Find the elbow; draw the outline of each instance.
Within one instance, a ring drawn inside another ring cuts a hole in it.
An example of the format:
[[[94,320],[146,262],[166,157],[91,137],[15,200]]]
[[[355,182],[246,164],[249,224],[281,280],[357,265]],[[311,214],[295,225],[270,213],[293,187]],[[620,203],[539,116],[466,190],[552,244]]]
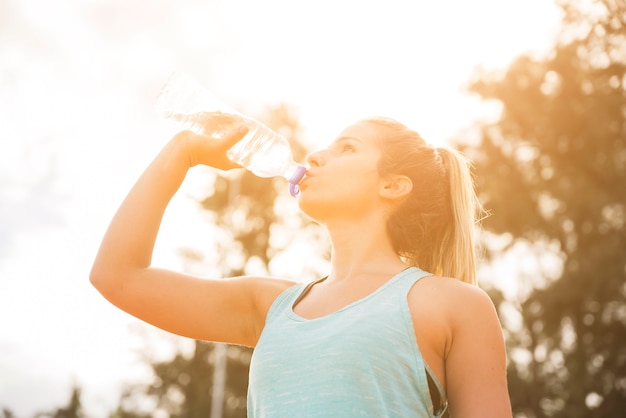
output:
[[[105,298],[110,299],[110,298],[117,286],[116,282],[119,275],[115,273],[112,269],[96,261],[92,267],[89,276],[89,280],[92,286],[96,288]]]
[[[101,286],[103,286],[106,281],[105,277],[106,277],[100,269],[94,264],[89,274],[89,278],[90,284],[99,290]]]
[[[105,270],[96,263],[93,265],[89,275],[89,280],[92,286],[96,288],[100,293],[103,293],[109,285],[108,280],[109,275],[107,274]]]
[[[109,261],[105,262],[96,260],[93,265],[89,274],[89,280],[92,285],[105,299],[117,306],[126,296],[131,283],[136,283],[135,279],[142,270],[132,268]]]

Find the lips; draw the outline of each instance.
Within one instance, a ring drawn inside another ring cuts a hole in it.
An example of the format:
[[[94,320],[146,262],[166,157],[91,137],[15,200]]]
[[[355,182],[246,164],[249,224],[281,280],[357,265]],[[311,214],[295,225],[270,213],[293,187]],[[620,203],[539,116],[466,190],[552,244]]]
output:
[[[306,185],[312,176],[308,171],[307,171],[299,184],[299,186],[302,190],[303,187],[306,188]]]
[[[310,168],[306,170],[304,178],[309,177],[313,177],[315,174],[315,170],[314,168]]]

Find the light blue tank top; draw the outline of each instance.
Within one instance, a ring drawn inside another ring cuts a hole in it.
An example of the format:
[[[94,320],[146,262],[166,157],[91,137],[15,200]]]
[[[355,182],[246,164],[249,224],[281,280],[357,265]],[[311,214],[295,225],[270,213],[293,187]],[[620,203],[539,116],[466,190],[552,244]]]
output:
[[[279,295],[269,309],[265,326],[251,359],[248,395],[248,417],[257,418],[331,417],[336,418],[359,417],[376,417],[428,418],[441,416],[445,409],[445,395],[436,379],[424,361],[418,347],[407,299],[408,292],[416,281],[430,274],[412,266],[397,274],[371,294],[331,314],[310,320],[297,315],[292,309],[295,302],[305,290],[307,284],[296,284]],[[444,403],[442,410],[434,412],[429,390],[427,372],[431,375]]]

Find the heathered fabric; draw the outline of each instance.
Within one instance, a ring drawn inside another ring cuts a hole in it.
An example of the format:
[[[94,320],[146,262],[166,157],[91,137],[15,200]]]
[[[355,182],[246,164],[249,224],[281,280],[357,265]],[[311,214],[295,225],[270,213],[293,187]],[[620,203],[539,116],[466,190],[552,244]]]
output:
[[[294,313],[293,304],[305,289],[307,284],[296,284],[279,295],[270,307],[263,332],[252,356],[248,395],[248,418],[334,417],[376,417],[429,418],[435,416],[429,392],[425,363],[418,348],[406,295],[416,281],[430,274],[412,266],[393,277],[373,293],[331,314],[309,320]],[[441,397],[446,397],[437,381]]]

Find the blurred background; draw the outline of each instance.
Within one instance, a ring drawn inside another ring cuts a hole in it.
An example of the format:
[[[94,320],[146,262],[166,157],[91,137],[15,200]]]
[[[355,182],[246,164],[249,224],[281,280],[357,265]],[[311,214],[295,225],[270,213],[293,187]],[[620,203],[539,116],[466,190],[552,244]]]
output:
[[[509,352],[509,384],[515,417],[622,417],[626,408],[626,1],[622,0],[486,0],[442,2],[327,0],[313,2],[232,0],[135,1],[107,0],[0,0],[0,417],[244,417],[249,351],[240,347],[210,344],[174,337],[144,324],[110,306],[88,283],[89,270],[108,221],[141,171],[178,128],[154,112],[153,100],[171,72],[184,70],[234,107],[267,123],[288,137],[299,162],[311,150],[326,146],[347,125],[372,114],[393,117],[417,130],[431,143],[459,147],[474,161],[478,193],[491,215],[483,223],[480,281],[499,309]],[[328,248],[324,232],[301,216],[281,179],[259,179],[244,171],[224,176],[209,170],[193,170],[169,208],[156,249],[155,263],[204,275],[267,273],[307,282],[325,273]]]

